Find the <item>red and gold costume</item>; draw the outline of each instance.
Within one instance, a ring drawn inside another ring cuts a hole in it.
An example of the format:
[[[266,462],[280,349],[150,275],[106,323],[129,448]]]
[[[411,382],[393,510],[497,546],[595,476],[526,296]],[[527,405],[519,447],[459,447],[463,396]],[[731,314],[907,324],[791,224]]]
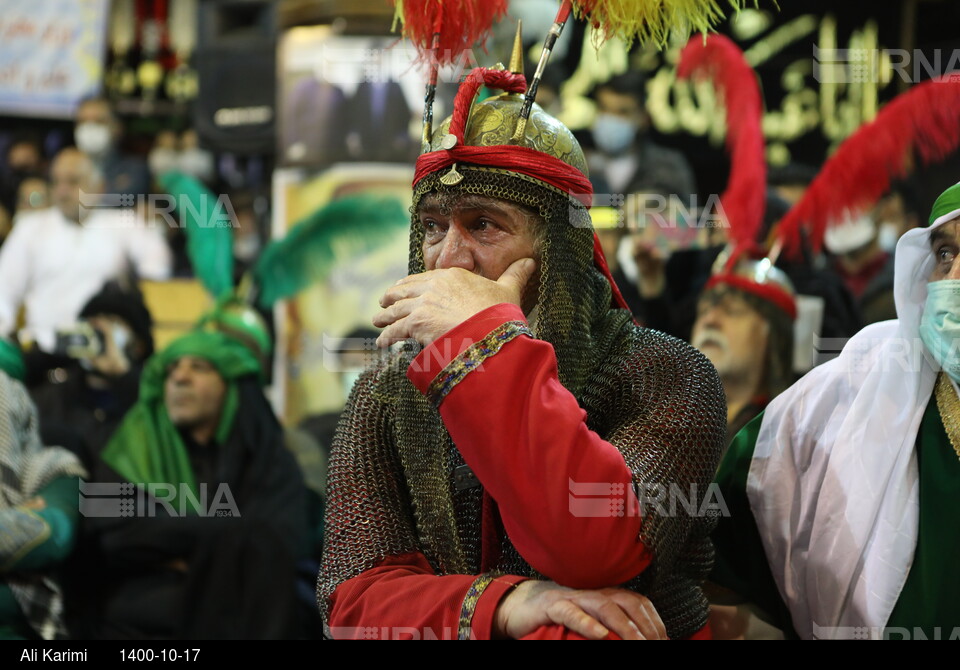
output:
[[[708,608],[700,586],[713,562],[709,537],[715,518],[704,505],[723,443],[726,412],[717,373],[704,357],[681,341],[637,326],[622,305],[596,245],[588,210],[591,194],[582,152],[569,130],[534,104],[528,119],[522,119],[524,79],[505,70],[477,70],[471,73],[458,96],[453,117],[440,125],[418,163],[414,185],[413,212],[428,193],[449,204],[465,194],[493,197],[534,211],[545,228],[540,249],[539,299],[533,317],[514,305],[500,304],[474,315],[423,349],[413,342],[366,372],[354,387],[335,439],[330,471],[324,559],[318,584],[318,600],[332,637],[490,637],[497,605],[513,586],[524,579],[545,579],[576,588],[626,587],[649,597],[672,638],[704,635]],[[410,274],[424,273],[422,229],[415,214],[410,239]],[[480,82],[508,93],[471,104]],[[540,629],[535,636],[564,637],[562,628]]]

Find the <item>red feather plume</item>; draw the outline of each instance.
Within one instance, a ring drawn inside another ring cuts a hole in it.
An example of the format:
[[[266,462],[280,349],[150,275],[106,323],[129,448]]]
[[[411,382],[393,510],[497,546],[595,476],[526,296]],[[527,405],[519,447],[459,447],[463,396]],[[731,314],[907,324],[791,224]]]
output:
[[[395,7],[395,24],[398,19],[403,23],[403,35],[412,41],[419,54],[419,59],[430,64],[446,65],[458,63],[463,52],[486,40],[494,23],[505,16],[507,8],[507,0],[393,0]],[[433,38],[439,32],[439,42],[435,54],[433,50]]]
[[[726,146],[731,162],[729,181],[720,201],[728,223],[731,241],[739,248],[749,248],[756,245],[765,209],[766,173],[765,146],[762,128],[763,102],[756,74],[745,59],[741,50],[727,37],[713,33],[705,39],[695,35],[682,50],[678,67],[678,78],[709,77],[719,91],[726,107]]]
[[[955,151],[960,143],[960,80],[944,77],[923,82],[896,97],[882,108],[874,120],[862,126],[841,144],[832,157],[827,160],[800,200],[779,223],[777,235],[787,253],[795,259],[800,252],[800,229],[806,227],[814,251],[820,251],[827,226],[841,223],[847,217],[859,216],[875,204],[889,189],[891,179],[905,177],[913,166],[915,154],[924,165],[943,160]]]

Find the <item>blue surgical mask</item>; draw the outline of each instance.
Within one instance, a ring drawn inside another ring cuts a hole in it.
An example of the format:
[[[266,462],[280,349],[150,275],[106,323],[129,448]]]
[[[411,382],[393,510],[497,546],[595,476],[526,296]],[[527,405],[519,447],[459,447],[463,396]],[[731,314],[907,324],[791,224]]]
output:
[[[599,149],[608,154],[618,154],[629,148],[633,143],[636,137],[638,129],[634,122],[612,114],[601,113],[596,116],[592,132],[595,142]]]
[[[927,297],[920,327],[920,337],[927,349],[949,376],[956,382],[960,383],[960,280],[948,279],[929,283],[927,287]]]

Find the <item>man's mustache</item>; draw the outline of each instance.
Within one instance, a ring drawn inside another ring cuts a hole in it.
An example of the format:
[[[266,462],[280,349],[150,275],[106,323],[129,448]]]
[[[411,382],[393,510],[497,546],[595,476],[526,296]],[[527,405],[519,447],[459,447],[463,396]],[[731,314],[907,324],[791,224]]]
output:
[[[701,331],[696,335],[691,343],[694,348],[700,350],[707,344],[711,344],[718,347],[724,352],[728,350],[729,346],[729,342],[726,336],[721,331],[711,329]]]

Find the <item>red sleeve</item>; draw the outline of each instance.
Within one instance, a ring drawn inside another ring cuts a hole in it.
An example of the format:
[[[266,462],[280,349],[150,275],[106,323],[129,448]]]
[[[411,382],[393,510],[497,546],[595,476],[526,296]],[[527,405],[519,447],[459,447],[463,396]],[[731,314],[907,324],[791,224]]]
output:
[[[462,603],[476,577],[471,575],[436,576],[424,556],[418,552],[387,558],[378,566],[340,584],[330,598],[329,624],[331,635],[336,639],[457,639]],[[475,639],[490,639],[496,607],[510,589],[526,578],[515,576],[500,576],[485,588],[476,605],[471,621],[471,636]]]
[[[644,570],[653,556],[639,540],[640,519],[632,485],[632,474],[619,450],[587,427],[586,415],[573,395],[560,384],[553,347],[549,343],[521,335],[509,341],[456,384],[442,400],[439,411],[447,429],[468,465],[498,504],[506,530],[514,546],[535,570],[561,584],[577,588],[604,588],[625,583]],[[471,345],[509,321],[526,321],[519,307],[503,303],[478,313],[425,348],[409,367],[408,378],[425,394],[439,371]]]

